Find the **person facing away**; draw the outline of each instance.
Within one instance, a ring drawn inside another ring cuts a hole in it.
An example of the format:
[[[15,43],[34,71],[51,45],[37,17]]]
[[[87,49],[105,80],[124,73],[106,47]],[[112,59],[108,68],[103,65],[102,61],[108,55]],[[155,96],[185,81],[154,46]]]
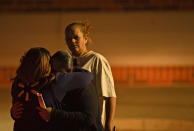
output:
[[[105,125],[105,127],[104,127],[106,131],[112,131],[114,125],[113,121],[115,113],[116,105],[116,95],[114,87],[114,83],[110,66],[108,62],[105,57],[98,53],[91,50],[90,49],[89,51],[87,46],[91,39],[90,38],[90,25],[87,23],[80,22],[76,22],[68,25],[65,30],[65,35],[66,43],[72,54],[77,60],[77,66],[79,66],[85,69],[91,71],[94,77],[92,81],[92,86],[95,88],[98,95],[99,102],[102,112],[102,121]]]
[[[69,112],[65,111],[61,112],[62,110],[60,104],[67,93],[80,88],[89,88],[87,87],[91,82],[92,78],[92,74],[86,71],[84,72],[62,73],[58,72],[59,73],[51,73],[50,56],[49,51],[44,48],[37,47],[35,48],[31,48],[21,59],[21,63],[16,73],[16,77],[14,79],[11,90],[12,100],[11,116],[15,120],[14,125],[14,131],[47,131],[51,129],[56,126],[56,119],[60,120],[63,125],[63,131],[68,125],[64,122],[75,123],[78,127],[81,123],[83,127],[84,126],[95,123],[90,115],[80,111],[71,111]],[[37,96],[37,93],[42,93],[43,97],[45,101],[46,107],[40,107]]]
[[[66,126],[65,130],[78,131],[102,131],[103,129],[101,121],[101,115],[100,110],[98,104],[98,100],[97,95],[95,89],[89,86],[86,88],[82,88],[76,89],[72,91],[67,93],[65,97],[63,98],[62,102],[63,106],[63,110],[67,111],[76,112],[80,111],[84,113],[87,118],[83,118],[86,119],[92,123],[88,123],[86,124],[82,123],[78,125],[74,122],[66,121],[65,122],[68,126],[69,127]],[[73,68],[73,60],[71,55],[66,51],[65,51],[62,50],[57,52],[53,55],[51,60],[53,71],[58,72],[65,72],[63,73],[70,72],[87,72],[89,71],[79,68]],[[63,120],[56,117],[54,118],[58,120],[58,121],[55,122],[59,124],[58,125],[54,130],[63,129]],[[62,110],[61,113],[60,115],[62,115]],[[78,120],[81,121],[83,120]],[[62,129],[61,127],[62,125]]]

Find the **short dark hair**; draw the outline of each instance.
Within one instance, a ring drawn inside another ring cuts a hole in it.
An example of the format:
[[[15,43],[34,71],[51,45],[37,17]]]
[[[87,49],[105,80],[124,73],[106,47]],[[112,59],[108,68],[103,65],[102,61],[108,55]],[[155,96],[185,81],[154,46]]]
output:
[[[68,51],[64,50],[59,50],[61,51],[57,51],[51,58],[51,62],[53,71],[55,72],[59,72],[61,70],[65,69],[67,72],[71,70],[73,66],[73,60],[71,55]]]

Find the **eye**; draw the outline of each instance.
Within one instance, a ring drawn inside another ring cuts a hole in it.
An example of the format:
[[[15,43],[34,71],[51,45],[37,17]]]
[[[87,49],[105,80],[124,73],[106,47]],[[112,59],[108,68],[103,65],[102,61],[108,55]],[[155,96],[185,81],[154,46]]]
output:
[[[79,37],[77,36],[75,36],[74,39],[79,40]]]
[[[71,41],[71,38],[66,38],[67,43],[68,42]]]

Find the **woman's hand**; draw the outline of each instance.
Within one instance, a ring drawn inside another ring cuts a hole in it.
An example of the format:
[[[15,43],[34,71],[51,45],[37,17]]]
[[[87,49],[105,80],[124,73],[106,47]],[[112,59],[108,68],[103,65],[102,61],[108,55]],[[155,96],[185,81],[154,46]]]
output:
[[[110,122],[106,123],[105,127],[105,131],[115,131],[115,127],[113,123],[114,122]]]
[[[39,114],[43,120],[45,120],[47,123],[50,119],[50,117],[52,109],[51,107],[44,108],[38,107],[35,108],[39,111]]]
[[[19,103],[21,102],[16,102],[11,108],[11,112],[10,110],[11,116],[14,118],[12,119],[17,119],[21,118],[24,108],[23,109],[23,104]]]

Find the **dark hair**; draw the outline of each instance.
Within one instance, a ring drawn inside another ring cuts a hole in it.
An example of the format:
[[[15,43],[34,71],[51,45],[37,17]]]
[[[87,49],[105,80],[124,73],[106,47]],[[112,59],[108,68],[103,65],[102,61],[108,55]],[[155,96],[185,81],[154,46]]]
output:
[[[51,58],[52,68],[54,72],[62,72],[60,71],[65,69],[68,73],[72,68],[73,66],[73,61],[72,57],[69,52],[64,50],[59,50],[61,51],[57,51]]]

